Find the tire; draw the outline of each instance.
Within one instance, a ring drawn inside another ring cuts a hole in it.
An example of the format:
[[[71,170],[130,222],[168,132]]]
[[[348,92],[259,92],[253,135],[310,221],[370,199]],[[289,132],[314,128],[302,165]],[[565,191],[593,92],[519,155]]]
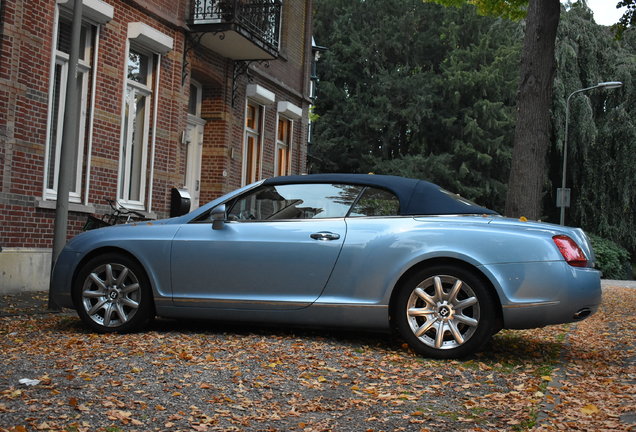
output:
[[[400,287],[394,303],[393,315],[397,330],[414,351],[425,356],[438,359],[459,358],[475,353],[489,340],[495,329],[496,318],[495,299],[484,282],[472,272],[461,267],[453,265],[442,265],[419,270]]]
[[[135,331],[145,327],[154,315],[154,307],[151,287],[146,273],[138,263],[125,255],[117,253],[108,253],[89,260],[80,270],[74,282],[73,293],[73,298],[78,314],[82,321],[95,331],[101,333],[119,332],[124,333]]]

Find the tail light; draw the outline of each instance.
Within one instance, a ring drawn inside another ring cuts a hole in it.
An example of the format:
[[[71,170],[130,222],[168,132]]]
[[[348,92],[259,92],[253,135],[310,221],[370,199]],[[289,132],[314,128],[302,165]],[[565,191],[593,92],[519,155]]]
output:
[[[583,251],[576,243],[576,242],[566,235],[558,235],[553,237],[554,242],[567,263],[572,266],[579,267],[587,267],[588,261]]]

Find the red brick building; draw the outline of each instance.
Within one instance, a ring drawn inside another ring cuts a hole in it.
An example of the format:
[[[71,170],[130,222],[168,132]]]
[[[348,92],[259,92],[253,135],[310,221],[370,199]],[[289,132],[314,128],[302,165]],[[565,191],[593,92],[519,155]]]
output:
[[[65,101],[74,3],[80,0],[0,0],[0,249],[0,292],[48,288],[64,110],[75,108],[79,123],[70,197],[69,236],[79,233],[88,215],[108,212],[107,197],[144,213],[149,218],[168,217],[172,187],[188,189],[195,207],[237,187],[268,176],[305,173],[311,55],[311,1],[295,0],[82,0],[82,26],[78,82],[78,101]]]

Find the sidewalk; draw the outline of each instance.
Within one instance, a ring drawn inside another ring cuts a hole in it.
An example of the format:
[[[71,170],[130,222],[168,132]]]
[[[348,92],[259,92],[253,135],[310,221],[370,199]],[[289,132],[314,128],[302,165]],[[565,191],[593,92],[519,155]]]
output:
[[[48,303],[48,292],[44,291],[32,291],[0,296],[0,317],[9,316],[42,314],[47,313],[58,313],[62,312],[69,313],[74,313],[70,310],[66,308],[61,311],[52,311],[47,309]],[[602,280],[602,287],[619,287],[636,289],[636,280],[626,281],[628,280]]]
[[[32,315],[50,313],[70,312],[69,310],[57,311],[51,311],[47,309],[48,305],[48,291],[31,291],[7,295],[0,295],[0,317],[24,315]]]

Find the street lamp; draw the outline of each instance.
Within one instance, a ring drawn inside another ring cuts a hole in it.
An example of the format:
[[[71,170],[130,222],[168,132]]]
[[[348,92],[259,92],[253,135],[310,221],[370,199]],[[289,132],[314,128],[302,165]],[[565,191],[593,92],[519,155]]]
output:
[[[569,108],[570,100],[575,94],[599,88],[604,89],[612,89],[621,87],[624,83],[617,81],[611,81],[607,82],[601,82],[594,86],[589,87],[577,90],[573,92],[567,97],[566,102],[565,134],[564,140],[563,157],[562,180],[561,188],[557,192],[557,204],[561,207],[560,214],[560,225],[564,225],[566,201],[569,203],[569,199],[566,200],[566,177],[567,155],[568,136],[569,116]]]

